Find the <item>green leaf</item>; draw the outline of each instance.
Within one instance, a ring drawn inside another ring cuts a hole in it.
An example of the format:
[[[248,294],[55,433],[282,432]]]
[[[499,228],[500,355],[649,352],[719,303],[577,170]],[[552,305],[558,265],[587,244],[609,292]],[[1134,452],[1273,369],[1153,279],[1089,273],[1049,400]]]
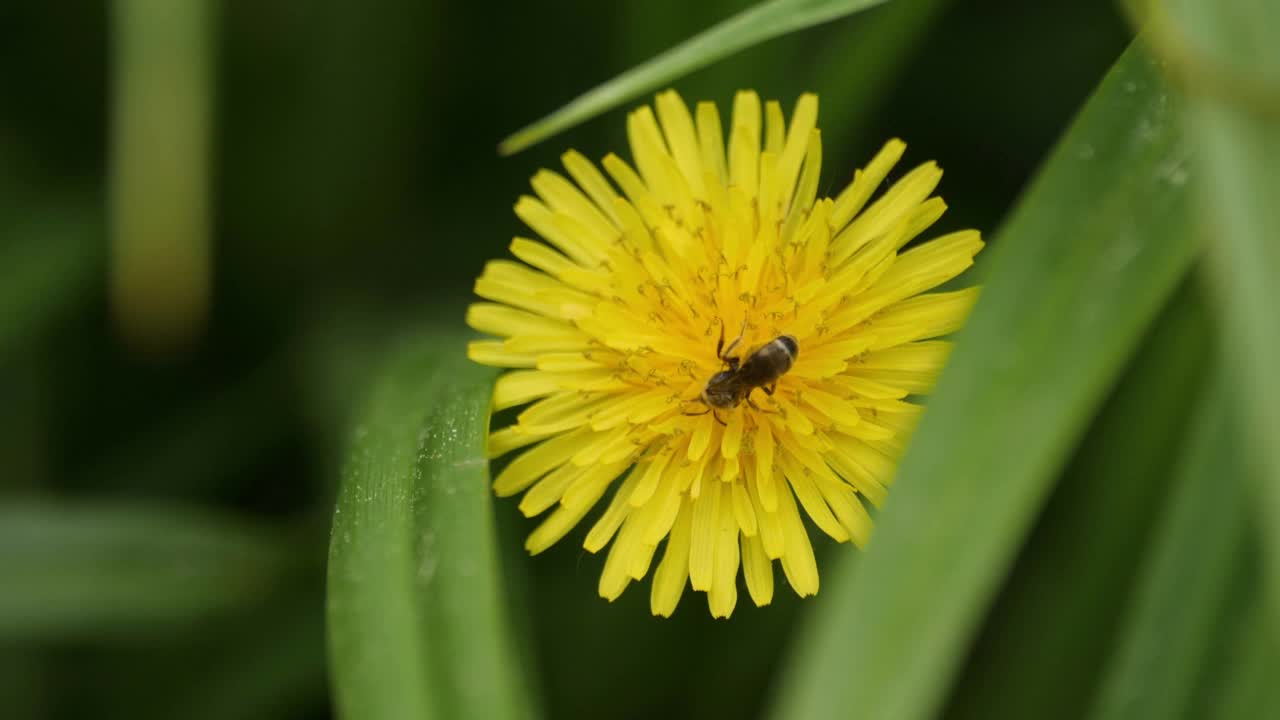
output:
[[[114,634],[167,630],[261,600],[294,570],[294,563],[278,535],[251,524],[188,507],[94,503],[60,503],[12,502],[0,505],[0,617],[0,638],[31,639],[105,633]]]
[[[327,609],[331,671],[340,716],[351,718],[516,718],[537,715],[515,662],[514,639],[502,601],[504,595],[494,532],[485,450],[493,372],[465,360],[458,334],[441,334],[395,349],[352,433],[334,518],[330,549]]]
[[[1280,329],[1276,313],[1280,303],[1280,123],[1280,4],[1252,0],[1218,0],[1214,2],[1172,2],[1172,17],[1159,16],[1157,48],[1174,57],[1173,67],[1184,74],[1189,95],[1189,130],[1205,149],[1203,174],[1195,176],[1193,186],[1201,194],[1205,233],[1227,347],[1227,357],[1248,421],[1243,428],[1264,468],[1257,489],[1272,597],[1273,621],[1280,628],[1280,442]]]
[[[1201,380],[1210,356],[1211,332],[1199,283],[1187,283],[1161,316],[1067,468],[994,607],[960,679],[946,715],[954,719],[1029,718],[1075,720],[1086,712],[1120,620],[1115,610],[1133,591],[1133,570],[1139,566],[1154,521],[1164,503],[1175,458],[1168,450],[1179,446],[1203,389]]]
[[[775,37],[823,23],[881,4],[886,0],[770,0],[747,9],[579,96],[558,110],[509,136],[498,145],[498,152],[503,155],[514,154],[568,128],[682,76],[741,50]]]
[[[1209,668],[1206,662],[1215,643],[1236,581],[1250,569],[1246,560],[1248,533],[1244,477],[1236,431],[1229,419],[1226,391],[1219,380],[1195,414],[1195,425],[1171,487],[1171,501],[1157,528],[1150,553],[1138,581],[1137,593],[1124,618],[1117,651],[1108,665],[1091,718],[1095,720],[1190,717],[1200,680]]]
[[[861,718],[924,718],[936,712],[971,638],[1066,458],[1146,327],[1185,272],[1194,255],[1184,184],[1175,181],[1186,162],[1174,99],[1152,63],[1135,45],[1113,66],[992,245],[987,286],[958,342],[900,470],[868,551],[857,561],[849,555],[833,570],[784,677],[776,717],[830,717],[856,709]]]

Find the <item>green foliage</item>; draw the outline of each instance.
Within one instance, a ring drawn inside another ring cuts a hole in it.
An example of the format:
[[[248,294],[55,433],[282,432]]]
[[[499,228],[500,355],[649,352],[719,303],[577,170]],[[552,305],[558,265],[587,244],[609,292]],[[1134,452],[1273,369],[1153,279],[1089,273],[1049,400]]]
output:
[[[1263,0],[1135,2],[1145,38],[1132,44],[1108,4],[986,6],[929,0],[771,0],[678,12],[679,3],[464,6],[390,0],[370,6],[331,2],[297,14],[266,4],[198,3],[182,12],[133,1],[95,15],[14,2],[0,16],[0,225],[0,704],[12,718],[521,718],[525,717],[1252,718],[1280,716],[1274,670],[1280,659],[1280,341],[1280,203],[1280,16]],[[663,85],[722,102],[743,86],[787,102],[806,89],[822,94],[823,194],[838,189],[869,147],[893,135],[946,167],[947,224],[992,230],[979,269],[986,288],[927,412],[865,553],[829,544],[817,547],[824,585],[816,599],[796,600],[781,585],[773,605],[714,622],[691,594],[671,620],[651,619],[643,586],[609,605],[594,595],[601,560],[565,542],[531,561],[519,546],[531,523],[490,496],[484,446],[493,373],[466,361],[457,321],[482,261],[500,255],[516,225],[506,206],[560,148],[536,148],[519,161],[493,158],[492,142],[530,112],[596,87],[501,144],[510,154],[559,133],[590,156],[623,149],[619,122],[573,126]],[[600,72],[662,47],[672,48],[601,84]]]
[[[1090,717],[1102,720],[1136,717],[1184,718],[1201,716],[1193,711],[1197,690],[1232,598],[1231,593],[1240,590],[1235,578],[1253,570],[1246,565],[1247,546],[1244,478],[1236,431],[1232,427],[1222,382],[1212,381],[1197,409],[1193,426],[1171,483],[1166,509],[1158,522],[1110,663]]]
[[[354,430],[335,510],[328,571],[328,632],[337,706],[346,718],[516,718],[536,715],[515,662],[513,637],[507,619],[495,541],[484,444],[488,426],[488,403],[494,372],[466,361],[456,335],[439,331],[395,350]]]
[[[866,558],[836,569],[784,681],[778,717],[823,717],[857,703],[868,718],[924,718],[937,713],[967,645],[1065,461],[1149,322],[1185,272],[1194,254],[1185,184],[1169,180],[1188,161],[1174,102],[1151,61],[1135,46],[1116,64],[1061,142],[993,244],[982,297],[964,330],[901,467]]]
[[[1280,326],[1275,313],[1280,304],[1280,207],[1275,200],[1280,193],[1280,55],[1275,51],[1280,41],[1280,5],[1256,0],[1228,0],[1212,3],[1171,2],[1170,16],[1156,26],[1162,45],[1183,73],[1190,101],[1189,127],[1205,149],[1204,170],[1195,183],[1205,209],[1206,245],[1216,287],[1233,389],[1240,397],[1240,408],[1250,419],[1242,425],[1248,441],[1241,450],[1257,456],[1262,465],[1254,491],[1259,506],[1272,594],[1280,593],[1280,442],[1280,376]],[[1280,606],[1277,602],[1272,620],[1280,627]]]
[[[156,633],[261,601],[299,560],[277,536],[242,520],[217,516],[200,509],[140,504],[10,502],[0,506],[0,599],[0,639],[24,641],[101,634]]]
[[[688,73],[739,51],[775,37],[823,23],[880,4],[886,0],[768,0],[745,10],[582,95],[551,114],[511,135],[500,143],[498,150],[503,155],[513,154],[648,91],[656,89]]]
[[[1070,720],[1085,716],[1099,681],[1099,670],[1114,647],[1114,635],[1124,620],[1117,611],[1134,592],[1134,572],[1147,549],[1151,527],[1168,494],[1169,478],[1181,461],[1170,449],[1180,447],[1203,390],[1203,377],[1214,349],[1202,290],[1197,283],[1188,283],[1166,308],[1063,473],[1049,501],[993,607],[955,689],[948,715],[955,718],[981,719],[1038,717]]]

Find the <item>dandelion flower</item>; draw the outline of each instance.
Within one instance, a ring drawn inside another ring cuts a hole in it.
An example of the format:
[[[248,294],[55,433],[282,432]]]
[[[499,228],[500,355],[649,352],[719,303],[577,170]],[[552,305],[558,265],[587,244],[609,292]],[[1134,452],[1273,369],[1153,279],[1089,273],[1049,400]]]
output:
[[[538,554],[563,538],[613,491],[584,538],[586,551],[607,550],[598,593],[610,601],[648,574],[662,546],[651,584],[651,611],[666,617],[674,611],[687,584],[707,594],[711,614],[727,618],[737,603],[739,568],[755,605],[772,601],[776,559],[789,585],[802,597],[818,592],[819,576],[804,516],[835,541],[866,544],[873,524],[867,506],[883,502],[899,455],[921,409],[908,397],[928,392],[949,351],[944,336],[962,325],[977,289],[927,293],[965,270],[983,244],[977,231],[954,232],[904,249],[942,215],[946,204],[933,194],[942,172],[933,162],[918,166],[876,196],[906,147],[892,139],[836,198],[818,198],[821,151],[816,95],[803,95],[786,124],[780,104],[739,91],[726,134],[715,105],[700,102],[693,113],[672,90],[628,115],[627,128],[634,166],[611,154],[601,162],[607,176],[577,151],[561,157],[569,177],[545,169],[532,177],[533,196],[520,197],[514,212],[541,240],[516,237],[509,248],[518,261],[496,260],[486,264],[467,318],[470,327],[498,338],[471,342],[468,357],[480,363],[513,369],[496,380],[493,408],[525,406],[514,425],[494,431],[487,442],[491,458],[526,448],[495,477],[494,490],[500,497],[524,493],[518,507],[527,516],[545,516],[526,540],[527,551]],[[782,335],[792,339],[794,362],[771,386],[751,387],[747,396],[714,408],[702,397],[711,377],[732,367],[716,350],[722,337],[741,363]]]

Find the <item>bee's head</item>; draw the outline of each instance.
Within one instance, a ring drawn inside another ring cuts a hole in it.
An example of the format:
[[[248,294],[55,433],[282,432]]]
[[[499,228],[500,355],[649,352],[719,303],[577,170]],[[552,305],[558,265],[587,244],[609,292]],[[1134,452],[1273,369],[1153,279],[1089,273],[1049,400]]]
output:
[[[735,377],[735,373],[731,371],[721,371],[712,376],[706,385],[702,393],[702,398],[706,404],[714,408],[728,409],[737,406],[739,402],[740,387]]]

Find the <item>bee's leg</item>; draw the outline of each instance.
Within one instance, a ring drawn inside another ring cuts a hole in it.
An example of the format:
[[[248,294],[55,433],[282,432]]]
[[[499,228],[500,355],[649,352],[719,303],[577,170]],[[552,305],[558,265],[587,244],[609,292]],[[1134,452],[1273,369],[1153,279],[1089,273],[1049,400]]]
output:
[[[713,416],[717,422],[723,426],[727,427],[727,423],[719,417],[719,415],[709,408]]]
[[[736,348],[741,343],[747,322],[745,317],[737,337],[721,352],[720,347],[723,343],[723,332],[724,324],[722,320],[721,325],[721,340],[717,350],[718,357],[729,365],[732,370],[737,370],[740,359],[730,355]]]
[[[690,412],[682,410],[682,414],[688,416],[699,416],[707,414],[709,412],[711,412],[712,408],[699,398],[697,401],[702,402],[705,408],[702,412]],[[679,404],[683,407],[684,401]]]
[[[775,382],[767,386],[760,386],[761,388],[767,395],[772,396],[776,390],[776,382]]]
[[[767,410],[755,404],[749,392],[745,399],[749,405],[749,406],[762,413],[772,414],[776,414],[778,410]],[[760,389],[764,390],[770,397],[773,393],[770,388],[761,386]]]

